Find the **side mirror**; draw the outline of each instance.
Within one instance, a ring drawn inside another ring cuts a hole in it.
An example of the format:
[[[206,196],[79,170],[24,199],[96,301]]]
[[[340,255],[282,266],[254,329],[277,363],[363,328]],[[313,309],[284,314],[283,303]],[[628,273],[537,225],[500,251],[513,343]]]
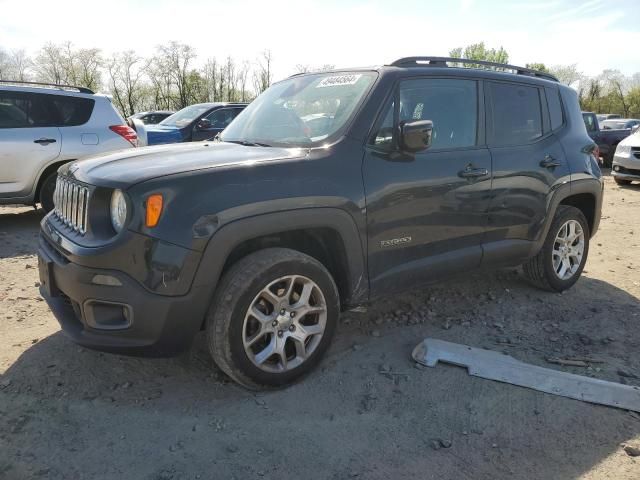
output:
[[[414,153],[425,150],[430,147],[432,142],[433,122],[430,120],[415,120],[417,121],[405,122],[400,123],[400,146],[402,150]]]
[[[640,124],[638,124],[633,126],[632,125],[631,132],[632,134],[638,132],[640,129]]]
[[[207,130],[211,128],[211,123],[209,119],[204,118],[200,120],[199,120],[196,126],[197,129],[200,130]]]

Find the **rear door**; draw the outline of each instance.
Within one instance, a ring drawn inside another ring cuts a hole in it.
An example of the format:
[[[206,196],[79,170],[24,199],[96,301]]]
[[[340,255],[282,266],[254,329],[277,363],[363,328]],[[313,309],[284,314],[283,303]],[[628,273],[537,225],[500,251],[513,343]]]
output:
[[[531,242],[539,238],[547,212],[548,201],[556,188],[570,180],[569,171],[564,151],[555,133],[564,123],[561,103],[557,88],[553,87],[545,88],[531,84],[491,81],[485,83],[487,122],[487,143],[491,153],[493,165],[493,179],[492,198],[489,210],[487,234],[483,246],[484,251],[483,264],[515,264],[526,258],[530,250]]]
[[[38,174],[47,165],[59,157],[61,147],[61,137],[59,129],[55,126],[58,122],[57,112],[48,95],[6,90],[0,90],[0,198],[15,198],[26,197],[31,194]]]
[[[479,266],[481,258],[481,244],[486,228],[491,186],[491,157],[484,143],[482,97],[477,80],[432,77],[403,80],[374,130],[365,154],[363,172],[366,192],[370,283],[373,295],[383,294],[433,280],[442,275],[463,271]],[[398,149],[397,134],[400,122],[430,119],[433,123],[433,144],[428,150],[413,154],[402,152]]]

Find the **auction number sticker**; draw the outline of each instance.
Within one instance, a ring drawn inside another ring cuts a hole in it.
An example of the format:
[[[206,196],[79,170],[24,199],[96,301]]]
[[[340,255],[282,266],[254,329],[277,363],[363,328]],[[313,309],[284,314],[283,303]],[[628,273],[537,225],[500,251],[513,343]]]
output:
[[[327,77],[321,80],[316,87],[317,88],[337,86],[353,85],[357,82],[362,75],[360,74],[348,74],[346,75],[339,75]]]

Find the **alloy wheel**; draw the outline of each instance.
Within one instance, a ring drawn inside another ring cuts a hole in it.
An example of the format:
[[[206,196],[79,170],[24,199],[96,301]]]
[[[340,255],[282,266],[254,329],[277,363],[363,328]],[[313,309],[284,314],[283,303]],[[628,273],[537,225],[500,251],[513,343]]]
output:
[[[260,291],[252,301],[244,319],[242,334],[244,349],[251,362],[261,370],[272,373],[280,373],[291,370],[299,366],[312,355],[320,343],[325,330],[327,317],[327,307],[324,295],[316,283],[307,277],[296,275],[290,275],[276,279]]]
[[[562,280],[568,280],[579,270],[585,250],[585,237],[583,229],[580,223],[575,220],[569,220],[562,225],[557,234],[553,246],[552,258],[554,271],[558,278]]]

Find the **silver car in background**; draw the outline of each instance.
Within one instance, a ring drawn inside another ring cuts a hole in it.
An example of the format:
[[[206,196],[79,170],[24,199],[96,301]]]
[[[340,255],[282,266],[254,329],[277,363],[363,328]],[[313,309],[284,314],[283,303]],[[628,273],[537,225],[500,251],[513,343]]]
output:
[[[611,173],[616,183],[620,185],[628,185],[634,181],[640,182],[640,130],[635,133],[627,137],[618,144],[615,153],[613,160]]]
[[[19,204],[34,205],[39,202],[45,211],[53,209],[53,196],[58,168],[65,163],[94,154],[137,147],[137,133],[128,126],[112,104],[109,98],[82,87],[39,84],[26,82],[0,81],[0,204]]]

